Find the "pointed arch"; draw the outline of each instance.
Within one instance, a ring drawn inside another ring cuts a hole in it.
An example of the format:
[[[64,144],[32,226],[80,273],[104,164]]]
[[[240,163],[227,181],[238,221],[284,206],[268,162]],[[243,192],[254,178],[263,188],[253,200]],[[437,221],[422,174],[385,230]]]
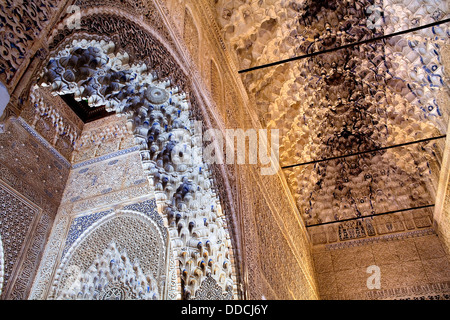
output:
[[[106,216],[95,222],[78,237],[64,256],[57,270],[50,297],[58,299],[99,299],[108,294],[108,288],[119,288],[123,292],[122,299],[147,299],[162,298],[165,291],[165,275],[167,260],[167,243],[164,239],[163,232],[158,224],[145,214],[127,210],[120,210]],[[115,259],[115,268],[111,259]],[[139,285],[132,281],[140,281]]]
[[[234,285],[236,277],[232,264],[233,259],[226,218],[222,211],[220,202],[213,188],[212,176],[207,164],[197,154],[201,148],[194,136],[194,128],[191,122],[190,105],[187,99],[188,94],[182,91],[167,78],[162,78],[146,64],[138,61],[131,62],[130,55],[124,50],[118,50],[114,41],[82,40],[73,40],[71,44],[58,52],[49,60],[39,83],[44,86],[51,87],[53,94],[74,94],[75,99],[86,99],[91,106],[105,105],[108,111],[125,114],[139,146],[143,168],[155,193],[158,209],[165,219],[170,231],[172,248],[179,262],[183,297],[187,299],[195,297],[195,293],[207,276],[211,275],[211,269],[218,257],[222,257],[220,263],[221,272],[212,275],[225,292],[236,294]],[[209,256],[208,265],[201,259],[210,250],[215,253]],[[185,266],[188,262],[199,267],[186,270]],[[208,249],[203,244],[210,242]]]

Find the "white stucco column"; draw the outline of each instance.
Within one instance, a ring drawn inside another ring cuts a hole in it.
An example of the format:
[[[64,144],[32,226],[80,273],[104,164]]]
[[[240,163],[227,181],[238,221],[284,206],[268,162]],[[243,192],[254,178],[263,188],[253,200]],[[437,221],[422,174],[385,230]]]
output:
[[[9,93],[8,92],[6,88],[2,82],[0,82],[0,119],[10,99]]]
[[[0,119],[2,118],[4,111],[8,103],[9,103],[10,97],[7,89],[1,81],[0,84]],[[3,132],[3,125],[4,124],[0,123],[0,133]]]

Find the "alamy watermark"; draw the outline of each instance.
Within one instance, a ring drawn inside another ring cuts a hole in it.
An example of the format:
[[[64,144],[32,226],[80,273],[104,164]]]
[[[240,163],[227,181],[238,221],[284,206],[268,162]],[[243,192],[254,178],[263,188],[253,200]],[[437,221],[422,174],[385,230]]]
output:
[[[209,129],[203,132],[201,121],[194,121],[194,131],[193,135],[188,129],[174,129],[172,133],[179,142],[172,148],[171,153],[172,163],[179,165],[185,164],[186,165],[217,164],[248,164],[261,165],[261,175],[273,175],[277,173],[279,169],[279,129],[273,129],[269,130],[265,129],[227,129],[223,132],[217,129]]]
[[[75,5],[71,5],[67,7],[66,12],[70,15],[66,23],[67,23],[67,27],[71,30],[76,29],[80,29],[81,27],[81,10],[79,6]]]
[[[374,265],[370,265],[366,270],[366,273],[371,274],[367,280],[366,284],[368,289],[371,290],[377,289],[381,289],[381,270],[378,266]]]

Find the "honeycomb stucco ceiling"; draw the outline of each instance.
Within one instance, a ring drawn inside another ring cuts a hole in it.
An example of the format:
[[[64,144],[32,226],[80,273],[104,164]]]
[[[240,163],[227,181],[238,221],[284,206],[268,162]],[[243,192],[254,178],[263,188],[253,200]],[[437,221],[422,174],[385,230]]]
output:
[[[448,114],[448,87],[445,69],[448,59],[449,35],[448,23],[435,27],[287,63],[242,74],[242,80],[255,105],[260,121],[268,128],[280,129],[280,164],[285,166],[354,153],[438,136],[446,133]],[[234,53],[238,69],[243,69],[324,50],[412,28],[448,18],[448,4],[443,1],[396,0],[374,1],[363,0],[329,1],[286,1],[218,0],[215,4],[217,20],[230,51]],[[306,225],[333,221],[432,204],[438,178],[443,140],[435,140],[428,142],[308,165],[283,170]]]

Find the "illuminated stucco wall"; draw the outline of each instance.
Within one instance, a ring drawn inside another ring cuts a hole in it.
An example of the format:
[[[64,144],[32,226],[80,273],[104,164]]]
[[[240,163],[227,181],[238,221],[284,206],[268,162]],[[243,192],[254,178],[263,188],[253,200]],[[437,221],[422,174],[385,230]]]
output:
[[[219,190],[227,190],[232,200],[225,208],[225,212],[233,212],[230,224],[234,229],[245,296],[250,299],[317,299],[318,295],[307,234],[281,171],[274,175],[262,176],[259,165],[224,165],[216,166],[216,170],[225,170],[231,184],[227,187],[222,181],[218,181]],[[218,129],[241,128],[245,130],[263,128],[254,110],[240,79],[236,78],[237,72],[232,53],[225,48],[221,27],[216,21],[214,5],[208,1],[171,0],[163,1],[177,32],[190,42],[186,48],[200,71],[202,80],[211,88],[213,100],[216,105],[210,117],[219,119],[215,125]],[[199,41],[199,48],[193,51],[192,44]]]
[[[315,270],[317,274],[321,299],[433,299],[448,299],[450,290],[450,265],[449,256],[444,249],[441,241],[437,235],[428,230],[423,232],[414,232],[393,236],[368,239],[364,242],[350,242],[342,246],[316,247],[314,251]],[[379,274],[379,288],[375,287],[376,283],[375,278]],[[371,267],[380,268],[375,272]]]
[[[2,241],[5,267],[3,277],[2,299],[26,299],[28,294],[40,260],[44,246],[51,229],[69,172],[69,164],[57,151],[30,126],[23,119],[9,118],[4,124],[4,132],[0,134],[0,218],[1,226],[0,230]]]

